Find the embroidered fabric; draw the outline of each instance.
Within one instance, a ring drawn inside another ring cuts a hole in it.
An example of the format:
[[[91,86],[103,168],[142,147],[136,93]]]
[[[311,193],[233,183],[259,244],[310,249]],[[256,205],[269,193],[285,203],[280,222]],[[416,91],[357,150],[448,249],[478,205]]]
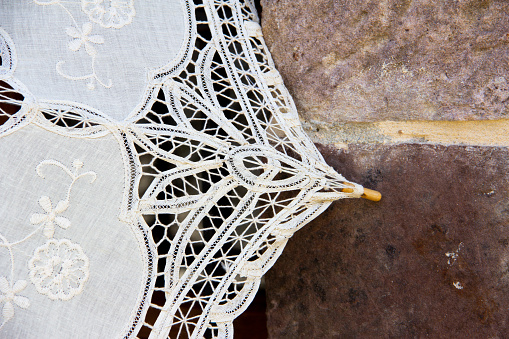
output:
[[[275,263],[289,238],[337,199],[359,197],[364,190],[331,169],[302,129],[294,105],[267,51],[254,7],[250,0],[173,0],[171,11],[163,12],[170,22],[183,22],[182,41],[174,55],[163,48],[167,61],[156,66],[139,64],[145,70],[144,97],[130,108],[126,118],[107,108],[121,103],[111,94],[115,83],[101,80],[96,70],[84,77],[67,75],[61,62],[44,58],[44,70],[59,87],[69,81],[90,91],[102,90],[82,97],[82,91],[54,92],[48,98],[28,81],[25,62],[17,67],[19,43],[12,38],[16,13],[14,1],[0,11],[0,69],[0,121],[1,201],[6,208],[0,211],[0,303],[3,308],[0,335],[28,337],[77,337],[172,338],[233,338],[233,320],[246,309],[258,289],[262,275]],[[93,68],[107,40],[95,31],[96,26],[120,34],[139,19],[145,5],[130,1],[103,1],[83,0],[79,3],[54,0],[30,2],[32,9],[56,7],[73,25],[60,24],[58,43],[90,60]],[[163,36],[169,27],[161,25],[152,34]]]

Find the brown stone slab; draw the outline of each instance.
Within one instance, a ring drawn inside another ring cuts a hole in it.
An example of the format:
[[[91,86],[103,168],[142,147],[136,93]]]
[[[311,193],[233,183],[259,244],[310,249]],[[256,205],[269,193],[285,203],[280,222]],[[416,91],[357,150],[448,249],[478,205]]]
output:
[[[305,121],[328,123],[391,120],[451,120],[496,119],[508,116],[509,109],[509,2],[485,0],[440,1],[424,0],[348,0],[263,0],[262,25],[265,38],[276,64],[296,102],[299,112]]]
[[[347,178],[383,193],[382,201],[376,203],[360,199],[338,201],[306,227],[296,233],[273,268],[266,274],[268,327],[269,338],[506,338],[509,334],[509,153],[508,149],[493,147],[472,147],[405,144],[392,146],[376,145],[352,145],[345,151],[319,146],[326,160]]]
[[[246,310],[237,317],[234,321],[234,337],[242,339],[264,339],[268,338],[266,323],[266,296],[265,289],[261,288],[257,293],[253,300]]]

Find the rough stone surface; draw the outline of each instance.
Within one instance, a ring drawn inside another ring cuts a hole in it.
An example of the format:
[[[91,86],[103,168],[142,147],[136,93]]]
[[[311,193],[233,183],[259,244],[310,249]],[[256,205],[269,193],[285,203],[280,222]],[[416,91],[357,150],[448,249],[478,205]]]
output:
[[[321,150],[328,162],[347,178],[382,192],[383,200],[377,203],[362,200],[343,200],[333,203],[329,209],[293,237],[280,258],[266,276],[269,338],[506,338],[509,330],[509,151],[505,148],[404,144],[400,145],[350,145],[348,150],[340,151],[322,146]]]
[[[328,123],[391,120],[461,120],[494,119],[508,116],[509,109],[509,2],[501,0],[468,0],[446,1],[424,0],[352,0],[348,1],[328,0],[262,0],[262,25],[265,38],[276,64],[297,104],[301,117],[309,123]]]

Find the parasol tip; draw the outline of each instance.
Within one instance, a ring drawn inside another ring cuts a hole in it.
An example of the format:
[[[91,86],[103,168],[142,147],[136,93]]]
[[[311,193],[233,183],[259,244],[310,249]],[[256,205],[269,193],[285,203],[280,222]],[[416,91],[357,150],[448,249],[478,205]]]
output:
[[[380,192],[373,190],[365,188],[363,188],[363,193],[360,197],[368,200],[377,202],[381,200],[382,196]],[[341,191],[347,193],[352,193],[355,191],[351,188],[342,188]],[[349,182],[343,182],[344,185],[350,186],[354,186],[355,185]]]
[[[364,191],[361,197],[368,200],[377,202],[381,200],[382,196],[380,192],[373,190],[365,188],[364,187]]]

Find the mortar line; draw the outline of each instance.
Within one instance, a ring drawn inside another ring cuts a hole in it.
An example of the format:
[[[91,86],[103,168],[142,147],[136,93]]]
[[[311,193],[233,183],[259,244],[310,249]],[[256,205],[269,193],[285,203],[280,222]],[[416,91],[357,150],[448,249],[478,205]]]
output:
[[[367,122],[349,122],[330,125],[316,121],[308,122],[304,121],[303,126],[314,142],[318,142],[326,144],[334,144],[341,149],[350,144],[357,143],[378,144],[423,143],[450,145],[501,146],[509,146],[509,119],[499,119],[497,120],[455,121],[389,121]]]

